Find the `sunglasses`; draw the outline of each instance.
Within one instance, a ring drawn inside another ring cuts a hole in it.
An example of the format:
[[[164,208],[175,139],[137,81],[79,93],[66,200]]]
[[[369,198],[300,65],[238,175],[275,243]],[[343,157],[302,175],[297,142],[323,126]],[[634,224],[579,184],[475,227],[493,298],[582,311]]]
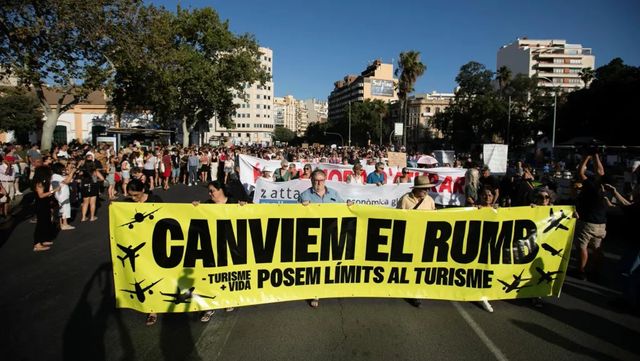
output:
[[[551,197],[547,194],[541,194],[537,196],[539,197],[538,198],[544,199],[548,199]]]

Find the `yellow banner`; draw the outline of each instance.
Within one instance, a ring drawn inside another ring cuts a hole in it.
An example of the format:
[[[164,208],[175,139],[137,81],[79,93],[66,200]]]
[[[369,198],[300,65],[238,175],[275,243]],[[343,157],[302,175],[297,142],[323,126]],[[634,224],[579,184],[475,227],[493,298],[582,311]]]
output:
[[[504,299],[559,295],[567,267],[575,223],[573,206],[503,208],[498,210],[461,208],[432,211],[397,210],[372,206],[352,206],[329,204],[294,205],[288,204],[211,205],[128,203],[114,202],[109,207],[111,248],[117,306],[147,312],[182,312],[316,298],[351,297],[385,297],[457,300]]]

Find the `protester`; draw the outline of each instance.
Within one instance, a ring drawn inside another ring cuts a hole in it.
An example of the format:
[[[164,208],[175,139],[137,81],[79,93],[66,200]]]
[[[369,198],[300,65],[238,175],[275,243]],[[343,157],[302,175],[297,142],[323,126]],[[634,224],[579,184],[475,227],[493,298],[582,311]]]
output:
[[[33,179],[33,185],[36,196],[35,207],[37,220],[34,232],[34,244],[33,251],[37,252],[49,250],[53,243],[56,231],[55,226],[52,221],[53,213],[53,207],[57,204],[53,195],[59,190],[60,186],[52,189],[51,184],[52,173],[49,166],[43,165],[35,168]]]
[[[401,176],[397,178],[395,183],[399,184],[403,183],[407,183],[411,182],[411,178],[408,174],[408,170],[407,167],[403,167],[401,171]]]
[[[197,185],[198,177],[197,171],[200,163],[200,159],[194,150],[190,150],[187,162],[188,172],[188,186]]]
[[[353,165],[352,169],[353,173],[348,175],[346,178],[346,183],[351,184],[366,184],[366,174],[363,170],[362,165],[359,163],[361,162],[357,162]]]
[[[302,192],[298,198],[298,202],[306,206],[312,203],[344,203],[344,201],[337,192],[330,188],[326,187],[326,175],[324,171],[320,169],[315,169],[311,175],[311,187]],[[319,307],[319,299],[316,298],[308,301],[310,306],[313,308]],[[351,205],[351,202],[347,202],[347,205]]]
[[[482,187],[479,191],[479,200],[477,206],[479,209],[484,208],[497,208],[498,206],[494,200],[494,195],[495,191],[493,190],[491,186],[487,185]],[[493,309],[487,298],[482,298],[480,302],[482,306],[487,312],[492,313]]]
[[[367,178],[367,184],[375,184],[379,186],[385,184],[385,180],[386,176],[384,172],[385,163],[381,162],[377,162],[375,165],[375,170],[368,175]]]
[[[303,167],[303,171],[300,175],[298,179],[310,179],[312,171],[312,168],[310,164],[305,164]]]
[[[497,203],[499,199],[500,195],[499,183],[496,177],[490,174],[490,168],[485,165],[482,169],[481,177],[479,179],[479,184],[481,188],[491,189],[493,193],[493,203]]]
[[[602,179],[605,175],[605,171],[600,159],[599,154],[596,152],[592,154],[585,155],[579,167],[578,175],[582,183],[582,189],[578,197],[576,205],[576,210],[578,217],[574,234],[574,244],[576,244],[579,250],[579,263],[576,276],[583,280],[587,279],[586,269],[589,258],[589,247],[593,248],[592,262],[594,274],[597,272],[602,256],[601,244],[606,234],[607,210],[608,206],[605,200],[605,192]],[[587,164],[592,160],[595,171],[587,175]]]
[[[10,155],[6,155],[3,157],[0,156],[0,182],[4,191],[3,198],[6,198],[4,202],[2,202],[2,210],[0,210],[0,214],[7,216],[10,214],[10,203],[14,198],[16,194],[15,181],[15,174],[13,165],[15,158]]]
[[[71,217],[71,210],[70,189],[69,185],[73,183],[75,172],[75,166],[71,163],[66,166],[59,162],[53,164],[51,168],[53,173],[51,182],[52,188],[56,188],[59,190],[55,194],[55,199],[57,200],[59,208],[60,228],[62,230],[72,230],[76,228],[68,224],[68,221]]]
[[[153,190],[155,186],[156,172],[156,167],[157,159],[152,152],[146,151],[144,153],[144,157],[143,172],[146,178],[150,190]]]
[[[398,200],[397,207],[399,209],[414,210],[434,210],[436,209],[434,200],[428,194],[428,189],[436,186],[431,183],[428,176],[421,175],[414,178],[414,184],[410,192],[406,193]],[[407,301],[414,307],[420,308],[422,304],[422,300],[418,299],[408,299]]]
[[[193,201],[192,203],[195,207],[202,203],[209,204],[238,204],[243,205],[247,203],[244,201],[240,201],[232,196],[227,194],[224,185],[218,180],[209,182],[208,186],[208,190],[209,198],[203,202],[197,201]],[[215,312],[215,310],[208,310],[203,312],[200,319],[201,322],[209,322],[211,318]],[[228,312],[234,311],[234,307],[230,307],[225,309]]]
[[[475,168],[469,168],[465,174],[465,185],[464,189],[466,206],[475,206],[478,201],[478,192],[480,187],[479,178],[479,171]]]
[[[79,172],[80,180],[80,192],[82,197],[81,216],[81,223],[88,220],[93,222],[98,219],[95,215],[96,209],[96,202],[99,191],[98,179],[104,181],[104,177],[102,175],[96,168],[96,163],[93,159],[93,153],[89,152],[86,155],[81,171]],[[87,210],[89,210],[89,216],[87,219]]]
[[[281,167],[275,170],[273,175],[275,182],[283,182],[291,180],[292,176],[292,175],[289,171],[289,163],[287,160],[283,159],[282,161],[281,159]]]

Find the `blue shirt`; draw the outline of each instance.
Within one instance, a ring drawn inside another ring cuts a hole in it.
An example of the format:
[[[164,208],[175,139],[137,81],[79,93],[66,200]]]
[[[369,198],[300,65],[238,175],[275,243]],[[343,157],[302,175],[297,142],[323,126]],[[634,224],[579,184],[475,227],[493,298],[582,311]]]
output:
[[[382,173],[378,174],[376,171],[372,172],[367,176],[367,183],[369,184],[373,184],[380,183],[384,184],[384,175],[386,174]]]
[[[308,201],[311,203],[344,203],[344,201],[337,192],[325,186],[325,193],[323,197],[320,197],[314,190],[312,186],[301,193],[298,199],[298,202],[301,203]]]

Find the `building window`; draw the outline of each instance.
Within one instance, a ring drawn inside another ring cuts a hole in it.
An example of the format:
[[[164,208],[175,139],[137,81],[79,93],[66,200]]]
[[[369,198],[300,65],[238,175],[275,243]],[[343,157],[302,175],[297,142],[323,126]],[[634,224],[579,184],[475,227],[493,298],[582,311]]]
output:
[[[250,138],[250,133],[246,133],[246,137],[249,138]]]

